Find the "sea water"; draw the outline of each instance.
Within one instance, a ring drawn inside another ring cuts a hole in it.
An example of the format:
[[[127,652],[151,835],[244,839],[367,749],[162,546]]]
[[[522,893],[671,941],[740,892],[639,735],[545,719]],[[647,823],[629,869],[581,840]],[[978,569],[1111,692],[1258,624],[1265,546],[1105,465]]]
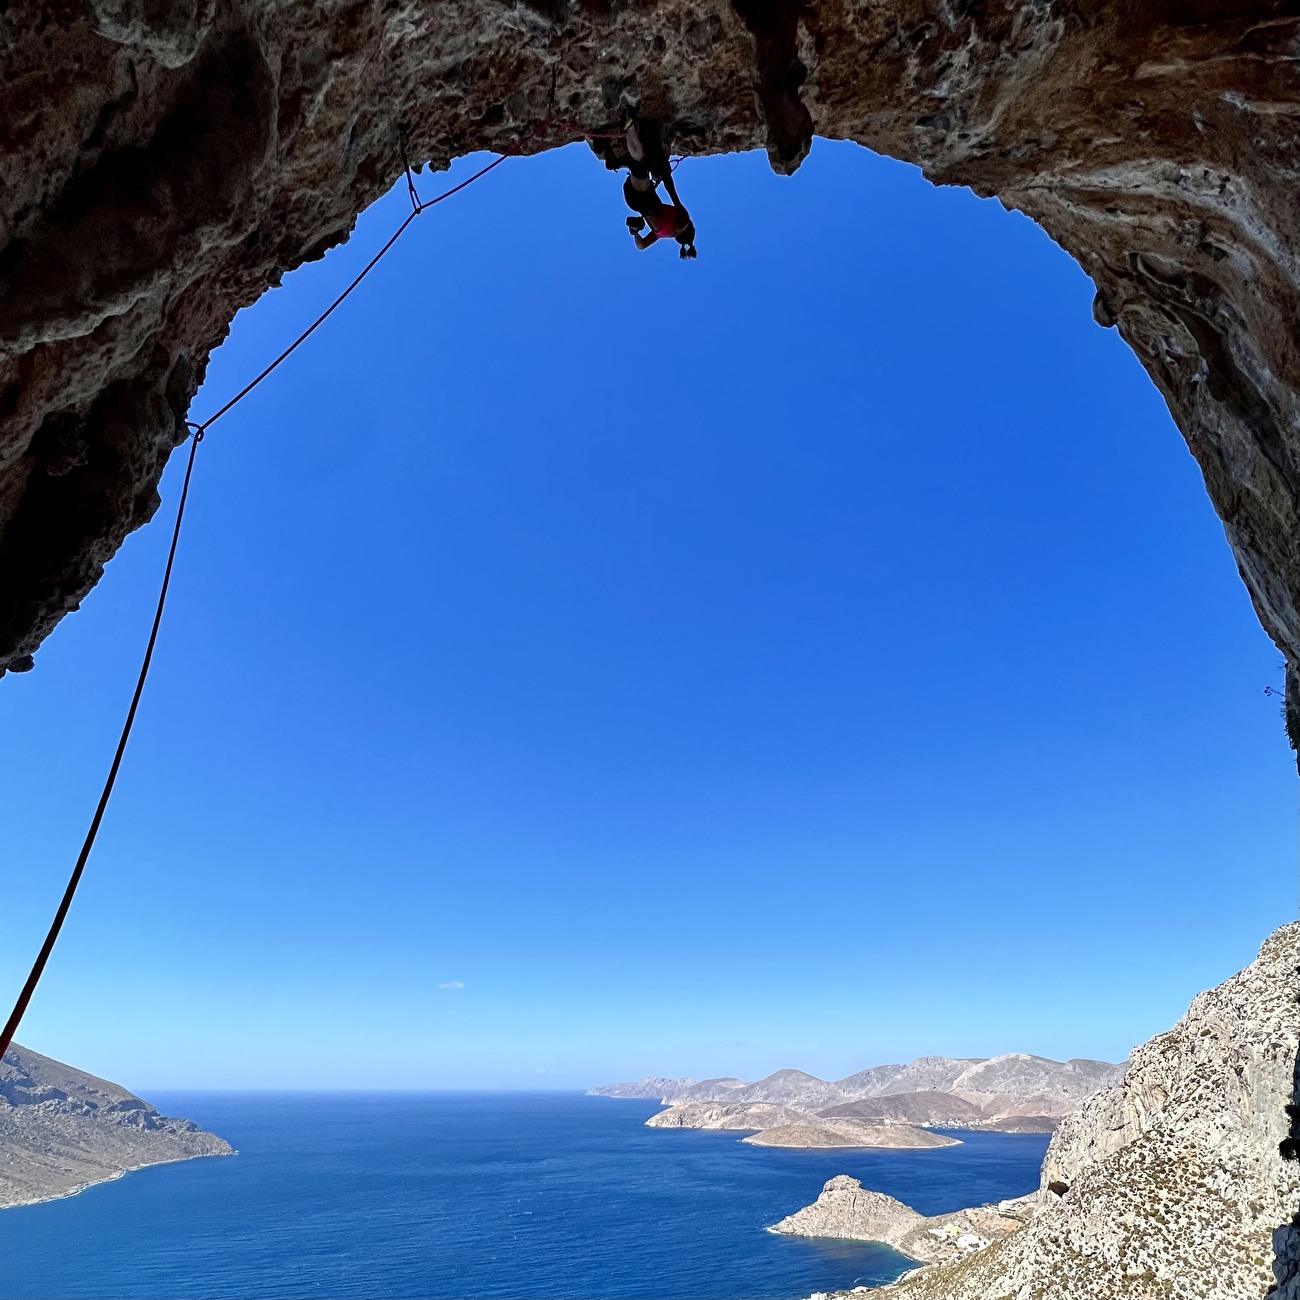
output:
[[[826,1179],[843,1172],[930,1214],[1023,1194],[1035,1186],[1047,1139],[1034,1135],[960,1134],[964,1145],[933,1150],[792,1151],[745,1146],[736,1133],[645,1128],[654,1103],[557,1094],[186,1094],[150,1095],[164,1112],[193,1119],[232,1142],[239,1155],[144,1169],[62,1201],[0,1211],[0,1294],[11,1300],[43,1298],[450,1297],[589,1297],[604,1300],[777,1300],[892,1280],[910,1263],[884,1246],[776,1236],[764,1229],[815,1199]]]

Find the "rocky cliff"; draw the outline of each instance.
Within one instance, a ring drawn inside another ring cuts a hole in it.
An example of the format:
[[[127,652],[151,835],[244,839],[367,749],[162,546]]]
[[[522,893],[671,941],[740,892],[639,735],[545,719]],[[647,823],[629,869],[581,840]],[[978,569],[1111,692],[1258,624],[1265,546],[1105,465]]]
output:
[[[229,1143],[186,1120],[165,1117],[146,1102],[114,1084],[81,1072],[15,1044],[0,1062],[0,1208],[59,1198],[141,1167],[204,1156],[233,1154]]]
[[[1300,1015],[1300,928],[1297,922],[1271,936],[1252,965],[1224,984],[1197,997],[1179,1025],[1136,1049],[1122,1083],[1093,1097],[1057,1131],[1046,1157],[1036,1208],[1028,1227],[955,1263],[915,1273],[880,1293],[883,1300],[1246,1300],[1251,1297],[1290,1300],[1300,1298],[1300,1164],[1294,1124]],[[853,1207],[844,1205],[837,1222],[850,1221]],[[861,1218],[874,1224],[876,1206]]]
[[[967,185],[1031,216],[1077,259],[1096,284],[1095,319],[1122,332],[1165,397],[1201,468],[1261,620],[1293,668],[1300,660],[1300,216],[1296,5],[1290,0],[1157,0],[1134,6],[1087,0],[641,0],[358,0],[321,6],[254,0],[88,0],[74,5],[18,0],[0,7],[0,668],[27,668],[40,641],[92,586],[125,534],[151,517],[159,477],[208,360],[233,315],[294,267],[346,238],[356,215],[399,176],[398,125],[408,124],[413,155],[438,167],[474,149],[535,153],[608,125],[625,98],[663,119],[672,148],[691,154],[764,147],[778,172],[793,172],[819,133],[918,164],[937,183]],[[1300,689],[1287,692],[1294,734],[1300,737]]]

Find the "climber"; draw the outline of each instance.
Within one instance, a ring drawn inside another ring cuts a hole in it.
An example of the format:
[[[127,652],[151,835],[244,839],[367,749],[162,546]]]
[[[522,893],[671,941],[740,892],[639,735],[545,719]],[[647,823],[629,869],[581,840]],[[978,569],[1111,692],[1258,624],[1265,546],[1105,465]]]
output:
[[[627,219],[627,225],[639,251],[648,248],[662,238],[673,238],[678,242],[680,258],[696,258],[694,225],[676,190],[670,160],[656,123],[639,120],[630,110],[624,110],[622,121],[625,135],[599,147],[593,140],[592,146],[610,169],[628,167],[629,175],[624,184],[624,199],[636,215]],[[665,203],[656,190],[661,181],[673,202]]]

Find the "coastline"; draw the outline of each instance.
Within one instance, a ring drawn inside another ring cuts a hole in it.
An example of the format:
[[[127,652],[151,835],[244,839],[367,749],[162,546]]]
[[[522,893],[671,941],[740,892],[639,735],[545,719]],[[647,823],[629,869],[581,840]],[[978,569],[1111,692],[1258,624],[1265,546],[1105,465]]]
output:
[[[24,1208],[72,1198],[91,1188],[122,1179],[128,1174],[148,1168],[164,1165],[182,1163],[200,1159],[221,1158],[237,1155],[239,1150],[233,1148],[228,1151],[203,1152],[169,1157],[146,1161],[125,1168],[117,1169],[60,1191],[13,1200],[0,1200],[0,1214],[8,1210]]]

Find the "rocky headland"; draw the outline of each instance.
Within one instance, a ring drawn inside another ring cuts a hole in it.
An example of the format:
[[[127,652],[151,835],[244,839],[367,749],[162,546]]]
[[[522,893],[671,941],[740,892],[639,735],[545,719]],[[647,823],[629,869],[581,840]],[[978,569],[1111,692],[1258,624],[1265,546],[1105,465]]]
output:
[[[809,1149],[842,1148],[926,1149],[959,1145],[960,1141],[913,1125],[898,1123],[845,1120],[833,1122],[809,1117],[802,1121],[757,1132],[743,1139],[747,1145]]]
[[[1300,1111],[1296,1109],[1300,1043],[1300,922],[1283,927],[1265,942],[1255,963],[1212,991],[1199,994],[1178,1026],[1134,1050],[1124,1079],[1089,1099],[1075,1115],[1064,1120],[1050,1143],[1037,1193],[1024,1201],[962,1211],[957,1218],[971,1230],[951,1237],[954,1253],[936,1267],[914,1271],[879,1293],[881,1300],[1298,1300],[1300,1298]],[[815,1204],[787,1217],[774,1230],[809,1235],[880,1240],[923,1263],[944,1260],[937,1221],[925,1221],[907,1207],[838,1177],[828,1183]]]
[[[0,1063],[0,1209],[60,1198],[143,1167],[201,1157],[234,1154],[230,1144],[189,1121],[162,1116],[153,1106],[122,1088],[14,1044]]]
[[[1012,1234],[1031,1219],[1036,1199],[1033,1195],[936,1216],[925,1216],[890,1196],[864,1188],[858,1179],[843,1175],[828,1180],[816,1202],[779,1222],[769,1230],[776,1233],[821,1238],[878,1241],[921,1263],[952,1262]]]
[[[922,1057],[906,1065],[876,1066],[832,1083],[796,1069],[784,1069],[752,1083],[729,1077],[702,1081],[656,1077],[590,1089],[588,1095],[660,1100],[668,1108],[646,1120],[650,1127],[747,1130],[755,1134],[743,1140],[753,1145],[799,1147],[885,1147],[916,1148],[952,1145],[955,1139],[928,1132],[929,1128],[1047,1132],[1099,1089],[1121,1078],[1124,1066],[1088,1060],[1056,1061],[1019,1052],[988,1058]]]

